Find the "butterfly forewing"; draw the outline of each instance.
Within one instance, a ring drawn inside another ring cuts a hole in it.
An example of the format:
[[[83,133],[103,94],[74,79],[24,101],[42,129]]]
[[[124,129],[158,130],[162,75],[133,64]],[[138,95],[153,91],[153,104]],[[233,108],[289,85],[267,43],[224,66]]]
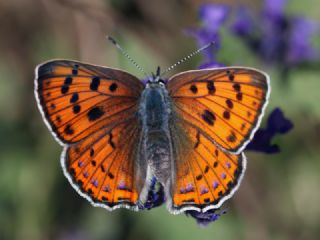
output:
[[[261,118],[268,99],[269,91],[269,85],[267,75],[259,71],[245,68],[233,68],[210,69],[185,72],[172,77],[168,83],[168,91],[173,100],[173,107],[177,117],[185,121],[187,125],[198,130],[217,144],[222,148],[229,151],[238,153],[242,151],[256,130]]]
[[[61,142],[68,143],[77,142],[90,134],[100,128],[113,123],[130,117],[135,114],[140,94],[143,88],[143,84],[135,77],[123,71],[70,61],[64,60],[61,61],[57,60],[40,65],[36,70],[36,95],[45,118],[54,134]]]
[[[43,64],[36,68],[36,87],[35,92],[39,107],[48,126],[59,142],[65,147],[61,159],[65,174],[77,191],[95,205],[111,209],[121,206],[137,209],[137,204],[139,192],[142,187],[137,186],[136,181],[144,182],[136,175],[135,167],[136,155],[141,128],[137,119],[137,115],[139,100],[144,85],[135,77],[123,71],[91,65],[73,61],[61,60],[55,60]]]

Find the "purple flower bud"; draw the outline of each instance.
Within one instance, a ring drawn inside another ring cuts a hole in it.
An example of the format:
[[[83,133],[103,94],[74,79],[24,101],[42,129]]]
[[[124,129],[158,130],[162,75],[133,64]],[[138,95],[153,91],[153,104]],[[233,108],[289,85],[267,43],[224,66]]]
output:
[[[226,210],[215,209],[211,209],[204,213],[193,210],[189,210],[185,212],[186,215],[195,218],[197,222],[200,226],[207,226],[208,224],[213,222],[217,220],[221,217],[221,215],[226,213]]]
[[[219,31],[229,14],[229,7],[225,5],[213,4],[205,4],[200,7],[199,13],[199,17],[201,21],[202,25],[199,29],[187,29],[183,32],[188,35],[192,37],[196,40],[199,47],[202,47],[210,42],[214,42],[214,45],[203,52],[205,57],[205,61],[207,65],[214,64],[220,64],[216,61],[215,50],[219,49],[220,45],[220,36]],[[200,68],[205,68],[204,66]]]
[[[210,62],[204,63],[199,66],[199,69],[203,69],[214,68],[218,68],[225,67],[225,65],[214,61]]]
[[[300,62],[320,59],[320,49],[317,49],[312,43],[312,38],[320,34],[320,24],[308,19],[301,17],[297,17],[292,20],[291,32],[288,45],[288,50],[287,61],[291,64],[296,64]]]
[[[285,7],[287,6],[287,0],[265,0],[263,10],[264,8],[264,13],[268,15],[268,16],[279,17],[283,16],[285,11]]]
[[[251,36],[253,34],[254,30],[254,26],[253,24],[254,20],[250,15],[248,9],[246,9],[246,8],[242,6],[237,9],[235,20],[231,28],[231,31],[237,35],[243,37]]]
[[[166,201],[165,197],[164,190],[163,186],[157,181],[155,177],[153,177],[150,184],[148,193],[147,200],[144,204],[144,205],[139,206],[140,209],[151,209],[160,206]]]
[[[200,7],[199,13],[199,17],[202,21],[203,27],[209,31],[207,32],[218,32],[221,26],[225,21],[228,16],[229,12],[229,8],[227,5],[213,4],[205,4]]]

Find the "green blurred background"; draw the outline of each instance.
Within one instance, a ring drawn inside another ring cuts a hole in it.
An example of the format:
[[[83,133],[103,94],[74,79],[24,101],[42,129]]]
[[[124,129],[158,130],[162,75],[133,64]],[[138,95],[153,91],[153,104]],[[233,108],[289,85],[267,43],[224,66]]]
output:
[[[128,52],[148,71],[155,71],[156,66],[167,67],[196,48],[194,40],[183,35],[183,28],[198,25],[197,10],[204,1],[196,0],[83,0],[79,1],[65,0],[0,0],[0,210],[0,239],[70,239],[74,240],[91,239],[138,239],[142,240],[161,239],[260,239],[319,239],[320,231],[320,163],[319,159],[320,147],[320,69],[318,65],[293,69],[290,73],[288,84],[283,85],[279,74],[274,67],[264,65],[235,37],[226,31],[222,31],[222,47],[217,58],[229,64],[256,67],[267,71],[271,76],[273,90],[267,112],[271,112],[274,107],[280,107],[296,126],[289,134],[277,137],[274,141],[281,146],[281,153],[273,155],[248,153],[248,169],[242,185],[233,198],[224,205],[230,210],[221,219],[205,228],[200,228],[193,218],[183,215],[171,215],[164,206],[152,210],[137,213],[122,209],[111,212],[93,207],[76,193],[63,175],[59,160],[61,149],[49,132],[42,120],[35,101],[33,90],[34,69],[37,64],[53,58],[66,58],[120,68],[142,77],[140,73],[104,38],[107,34],[115,37]],[[320,22],[320,8],[318,0],[289,0],[287,14],[302,14]],[[234,5],[242,2],[256,12],[261,5],[261,1],[221,1],[216,2]],[[175,72],[196,68],[202,59],[198,56],[178,67]]]

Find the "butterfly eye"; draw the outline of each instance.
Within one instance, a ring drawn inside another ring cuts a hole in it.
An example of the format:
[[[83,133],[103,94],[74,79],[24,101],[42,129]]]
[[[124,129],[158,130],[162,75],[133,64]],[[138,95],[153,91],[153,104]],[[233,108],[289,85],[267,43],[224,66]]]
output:
[[[165,79],[159,79],[159,81],[158,81],[160,85],[160,86],[165,87],[168,81],[167,79],[163,80]]]

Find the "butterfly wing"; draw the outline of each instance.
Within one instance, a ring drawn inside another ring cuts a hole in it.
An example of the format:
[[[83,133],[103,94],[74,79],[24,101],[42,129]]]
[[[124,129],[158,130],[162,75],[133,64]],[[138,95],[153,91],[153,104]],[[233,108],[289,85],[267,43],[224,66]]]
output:
[[[257,70],[246,68],[230,68],[224,68],[189,71],[173,76],[169,81],[167,86],[174,103],[173,106],[177,116],[190,126],[197,129],[222,148],[231,152],[240,153],[250,141],[258,127],[264,112],[270,92],[270,87],[268,75]]]
[[[174,213],[179,213],[188,210],[206,211],[210,209],[219,208],[225,200],[229,199],[238,188],[243,177],[244,172],[246,168],[246,159],[244,154],[235,155],[222,150],[218,147],[209,139],[197,130],[181,122],[175,122],[170,129],[173,139],[173,154],[175,161],[175,180],[172,184],[171,194],[172,198],[168,209]]]
[[[128,122],[118,124],[110,130],[106,129],[102,129],[96,132],[79,142],[64,149],[61,161],[65,174],[74,187],[80,194],[91,202],[95,206],[105,207],[109,210],[121,207],[129,208],[134,210],[138,210],[138,203],[139,197],[143,184],[139,185],[143,179],[137,174],[137,170],[135,166],[137,155],[137,142],[139,139],[139,132],[138,123],[134,121],[126,121]]]
[[[173,143],[173,153],[175,161],[175,176],[171,191],[172,198],[171,207],[172,212],[179,212],[191,209],[203,211],[220,207],[222,203],[233,195],[240,183],[246,167],[246,159],[242,151],[253,136],[261,120],[266,105],[270,90],[268,76],[257,70],[245,68],[220,68],[185,72],[174,76],[169,80],[167,87],[172,100],[173,117],[170,129]]]
[[[143,84],[135,77],[123,71],[91,65],[73,61],[63,60],[54,60],[41,65],[36,68],[35,92],[39,107],[49,128],[58,141],[64,148],[61,161],[65,174],[75,189],[95,205],[111,209],[121,206],[137,209],[139,189],[138,182],[142,180],[137,177],[135,165],[135,155],[137,151],[137,141],[140,135],[140,127],[136,116],[140,94],[143,89]]]

